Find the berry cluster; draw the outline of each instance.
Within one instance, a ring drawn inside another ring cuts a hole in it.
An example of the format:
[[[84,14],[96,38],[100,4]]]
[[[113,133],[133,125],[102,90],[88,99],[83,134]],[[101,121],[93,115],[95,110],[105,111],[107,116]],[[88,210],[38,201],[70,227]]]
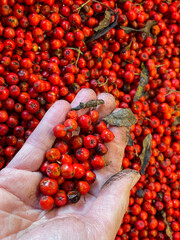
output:
[[[105,143],[112,141],[114,138],[114,134],[107,128],[107,124],[103,121],[98,121],[99,117],[98,111],[94,110],[88,111],[90,113],[79,116],[74,109],[67,114],[67,118],[63,124],[59,124],[54,127],[54,134],[56,138],[56,141],[53,147],[46,152],[45,160],[42,164],[40,170],[43,173],[47,175],[40,183],[40,191],[46,195],[41,197],[40,204],[43,209],[47,210],[51,209],[54,205],[59,206],[64,206],[68,201],[75,204],[80,198],[80,196],[85,194],[90,190],[90,186],[96,179],[96,174],[92,171],[100,169],[106,166],[105,161],[102,156],[107,153],[108,149]]]

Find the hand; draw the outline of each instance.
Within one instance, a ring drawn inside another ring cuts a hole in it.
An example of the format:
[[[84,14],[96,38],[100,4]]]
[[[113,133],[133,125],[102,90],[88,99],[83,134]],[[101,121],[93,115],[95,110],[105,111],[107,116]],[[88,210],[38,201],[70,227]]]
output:
[[[80,201],[75,204],[69,204],[65,206],[47,211],[41,210],[39,206],[39,185],[42,175],[38,170],[44,158],[45,151],[51,147],[55,139],[52,129],[57,124],[64,121],[67,113],[71,108],[77,106],[81,102],[85,102],[97,98],[105,100],[105,104],[97,107],[97,109],[101,118],[111,113],[116,107],[115,101],[111,94],[102,93],[97,97],[94,91],[90,89],[83,89],[77,95],[71,105],[67,102],[63,100],[57,101],[47,112],[42,120],[21,149],[6,167],[0,171],[0,224],[1,228],[0,235],[0,239],[9,240],[52,240],[56,239],[71,240],[109,240],[114,239],[125,212],[128,206],[130,189],[133,187],[140,177],[139,173],[133,170],[126,170],[120,171],[125,147],[128,140],[128,130],[123,127],[110,127],[115,136],[114,140],[107,144],[109,150],[105,157],[106,162],[111,161],[110,165],[96,172],[97,177],[96,182],[92,185],[89,193],[81,197]],[[88,109],[78,110],[79,115],[86,113]]]

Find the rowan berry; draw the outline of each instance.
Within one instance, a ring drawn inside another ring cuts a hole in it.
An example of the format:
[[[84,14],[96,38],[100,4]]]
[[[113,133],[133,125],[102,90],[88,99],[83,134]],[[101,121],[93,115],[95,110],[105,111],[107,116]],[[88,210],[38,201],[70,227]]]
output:
[[[47,196],[42,196],[40,200],[40,205],[43,210],[49,210],[53,208],[54,204],[54,199],[50,196],[45,195]]]
[[[90,187],[90,185],[85,181],[79,181],[77,184],[77,188],[81,195],[85,195],[88,191],[89,193]]]
[[[85,175],[85,171],[84,167],[80,164],[78,163],[74,163],[73,166],[75,170],[75,172],[74,177],[78,179],[83,177]]]
[[[71,156],[68,154],[62,154],[60,160],[61,165],[65,163],[72,164],[73,161]]]
[[[62,206],[66,204],[67,202],[67,195],[65,191],[63,190],[58,190],[54,197],[54,201],[57,206]]]
[[[41,180],[40,185],[40,191],[45,194],[49,195],[53,195],[57,192],[58,188],[58,184],[56,180],[51,178],[45,178]]]
[[[67,163],[63,163],[65,164],[62,164],[60,169],[61,173],[61,176],[68,179],[73,178],[75,173],[75,170],[72,164]]]
[[[65,129],[65,126],[61,124],[60,124],[56,126],[55,126],[53,130],[54,132],[55,137],[60,138],[65,136],[67,132]]]
[[[85,129],[88,129],[91,125],[92,122],[90,116],[85,114],[83,115],[82,115],[78,118],[77,122],[78,120],[78,124],[81,128]]]
[[[71,119],[67,119],[67,121],[66,119],[64,123],[65,129],[67,129],[68,131],[72,131],[71,132],[77,129],[78,125],[76,121],[77,120]]]
[[[105,161],[101,156],[95,155],[91,160],[91,164],[94,169],[100,169],[104,167],[105,167]]]
[[[68,191],[67,194],[68,201],[71,203],[75,203],[79,201],[80,200],[80,196],[81,196],[79,191],[75,190],[71,191]]]
[[[80,147],[82,148],[78,148],[75,153],[76,158],[80,161],[83,162],[87,160],[88,160],[90,153],[88,149],[86,148]]]
[[[46,173],[49,177],[54,178],[58,178],[56,177],[60,176],[60,168],[59,164],[55,163],[52,163],[48,165],[46,169]]]
[[[84,136],[83,143],[85,147],[85,148],[92,149],[90,148],[95,148],[97,144],[97,140],[95,136],[91,135],[87,135],[85,138]]]
[[[113,132],[107,129],[103,130],[101,133],[101,137],[105,143],[112,141],[114,139],[114,135]]]

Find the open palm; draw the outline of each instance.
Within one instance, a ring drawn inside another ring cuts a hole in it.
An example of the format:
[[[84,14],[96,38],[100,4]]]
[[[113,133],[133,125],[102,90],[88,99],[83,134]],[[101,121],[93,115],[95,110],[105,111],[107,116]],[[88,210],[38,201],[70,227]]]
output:
[[[63,100],[57,101],[48,111],[38,126],[31,135],[21,149],[7,166],[0,173],[0,224],[1,228],[0,235],[0,239],[9,240],[47,240],[55,239],[72,240],[84,240],[88,239],[95,240],[113,240],[121,222],[128,205],[130,190],[139,179],[139,175],[136,171],[130,170],[120,171],[125,147],[128,140],[127,128],[110,127],[115,136],[114,140],[106,145],[110,149],[105,157],[106,162],[112,162],[106,167],[96,172],[97,180],[91,187],[90,193],[80,197],[80,201],[74,204],[69,204],[60,208],[55,208],[49,211],[44,211],[39,208],[39,185],[42,175],[38,170],[44,158],[45,151],[53,145],[55,138],[52,131],[53,127],[59,123],[64,121],[67,113],[71,107],[75,107],[81,102],[86,102],[95,98],[103,99],[105,103],[97,108],[100,117],[104,117],[115,109],[115,100],[110,94],[102,93],[97,97],[94,91],[87,89],[83,89],[77,95],[71,105],[67,102]],[[89,110],[87,109],[77,111],[79,115],[83,114]]]

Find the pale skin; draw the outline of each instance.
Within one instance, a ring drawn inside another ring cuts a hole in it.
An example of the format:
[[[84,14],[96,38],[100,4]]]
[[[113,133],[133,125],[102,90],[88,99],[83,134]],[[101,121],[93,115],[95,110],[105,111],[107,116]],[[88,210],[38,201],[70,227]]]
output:
[[[7,240],[61,240],[114,240],[117,232],[128,206],[130,190],[136,183],[140,177],[139,173],[133,170],[125,170],[121,171],[122,160],[124,153],[124,149],[128,140],[128,129],[121,127],[110,127],[115,136],[114,140],[107,144],[109,150],[105,157],[105,161],[110,163],[108,166],[101,170],[96,171],[96,183],[93,184],[89,193],[81,197],[80,201],[75,204],[69,204],[63,207],[53,209],[49,211],[40,210],[39,201],[39,184],[42,176],[38,169],[43,161],[46,150],[52,147],[55,138],[52,131],[54,126],[64,121],[67,113],[71,108],[76,106],[81,102],[86,102],[93,99],[102,99],[106,102],[97,108],[101,118],[109,114],[114,111],[116,107],[114,98],[110,94],[102,93],[97,96],[93,90],[87,89],[83,89],[77,95],[71,105],[67,102],[63,100],[57,101],[49,110],[21,149],[6,167],[0,171],[0,224],[1,228],[0,235],[0,239]],[[78,111],[79,115],[86,113],[88,109]]]

